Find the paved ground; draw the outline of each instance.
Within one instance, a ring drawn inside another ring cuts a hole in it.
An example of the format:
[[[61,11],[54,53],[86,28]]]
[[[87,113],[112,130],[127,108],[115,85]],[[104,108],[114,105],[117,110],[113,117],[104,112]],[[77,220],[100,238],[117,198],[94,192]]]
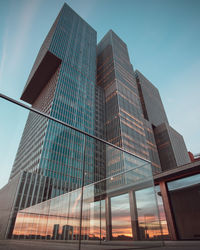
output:
[[[82,244],[81,249],[82,250],[119,250],[117,249],[125,250],[138,249],[138,250],[142,249],[157,250],[200,250],[200,240],[199,242],[189,241],[186,242],[182,241],[179,241],[175,242],[164,242],[164,245],[165,246],[160,246],[163,245],[163,243],[159,242],[134,242],[128,243],[118,242],[104,243],[103,241],[103,245],[98,245],[90,243],[91,244]],[[46,241],[20,240],[0,240],[0,250],[78,250],[78,244],[67,243],[65,242]]]

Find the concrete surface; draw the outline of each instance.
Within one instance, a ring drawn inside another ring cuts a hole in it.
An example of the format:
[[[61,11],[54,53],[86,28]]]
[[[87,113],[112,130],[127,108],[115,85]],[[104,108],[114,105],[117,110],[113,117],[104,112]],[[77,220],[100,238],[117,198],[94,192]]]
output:
[[[123,242],[111,242],[103,243],[103,245],[98,245],[93,243],[87,244],[81,244],[81,250],[116,250],[120,249],[122,250],[135,249],[139,249],[162,250],[200,250],[200,241],[177,241],[175,242],[170,241],[166,242]],[[25,240],[0,240],[0,249],[3,250],[78,250],[78,244],[55,241]]]

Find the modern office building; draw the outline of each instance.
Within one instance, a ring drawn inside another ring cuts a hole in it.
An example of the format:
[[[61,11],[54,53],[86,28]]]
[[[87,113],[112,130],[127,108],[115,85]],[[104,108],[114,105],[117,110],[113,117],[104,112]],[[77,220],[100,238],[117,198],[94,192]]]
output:
[[[111,29],[97,45],[96,38],[96,31],[71,9],[66,3],[65,3],[48,34],[38,54],[21,97],[22,100],[32,105],[32,107],[73,127],[72,129],[35,113],[30,112],[26,123],[7,186],[1,190],[0,200],[4,199],[3,209],[8,212],[2,213],[1,236],[11,238],[15,224],[16,217],[19,211],[33,211],[32,208],[43,209],[42,204],[49,204],[52,198],[59,197],[64,194],[68,197],[74,192],[76,198],[81,197],[77,190],[83,186],[131,169],[132,164],[137,167],[138,162],[146,164],[146,160],[150,160],[153,174],[188,163],[187,151],[182,137],[174,130],[169,125],[158,90],[138,71],[134,72],[130,61],[126,45]],[[149,171],[144,167],[134,172],[134,176],[130,175],[118,175],[118,178],[107,181],[105,185],[101,185],[102,191],[97,184],[92,192],[101,192],[115,188],[126,187],[132,182],[149,177]],[[136,202],[137,198],[136,191],[129,190],[125,197],[130,203],[131,210],[130,214],[132,231],[132,237],[138,240],[140,232],[147,237],[144,227],[138,225]],[[53,239],[66,239],[69,234],[77,239],[77,225],[73,227],[66,220],[61,229],[59,223],[53,223]],[[108,198],[105,193],[90,199],[96,200],[105,198],[106,235],[107,239],[112,239],[110,205],[113,197]],[[77,129],[105,140],[123,149],[122,151],[86,136],[75,130]],[[132,157],[124,151],[128,151],[137,157]]]
[[[30,74],[28,81],[24,89],[21,99],[31,104],[33,108],[37,109],[50,115],[76,128],[94,135],[94,115],[96,64],[96,32],[68,6],[65,3],[47,36],[39,52]],[[22,170],[41,173],[42,175],[66,181],[71,189],[81,186],[81,175],[77,158],[83,159],[84,138],[80,138],[75,134],[70,136],[68,131],[62,127],[58,127],[53,123],[34,114],[30,113],[24,131],[12,170],[10,178],[11,179]],[[87,170],[91,182],[94,182],[92,165]],[[86,161],[91,162],[93,159],[94,148],[91,148],[91,154]],[[74,172],[69,169],[69,165],[74,167]],[[77,152],[78,157],[73,156]],[[65,155],[69,156],[62,160]],[[53,137],[54,131],[56,132]]]
[[[148,159],[148,153],[145,136],[145,133],[142,120],[143,120],[137,88],[133,68],[130,62],[127,47],[125,43],[111,30],[110,30],[99,43],[97,47],[97,85],[101,88],[104,93],[105,99],[105,120],[106,140],[128,151],[145,159]],[[128,161],[123,153],[119,155],[114,156],[111,151],[105,156],[108,163],[106,173],[110,175],[118,173],[129,168],[130,162]],[[111,185],[121,185],[125,180],[121,179],[116,182]]]
[[[183,137],[174,129],[170,126],[167,118],[161,98],[158,90],[143,74],[136,70],[135,72],[142,108],[146,126],[151,134],[150,147],[149,146],[150,159],[152,162],[156,161],[161,167],[162,171],[165,171],[186,164],[190,163],[190,160]]]
[[[135,72],[139,91],[141,100],[144,117],[147,120],[154,126],[158,126],[162,123],[167,123],[168,125],[168,121],[164,108],[158,89],[141,73],[137,70]]]
[[[127,47],[125,43],[111,30],[110,30],[99,43],[97,47],[97,85],[104,89],[105,97],[105,111],[106,115],[105,119],[106,135],[106,139],[110,142],[123,148],[143,158],[148,158],[148,152],[145,138],[145,134],[143,124],[143,115],[141,111],[140,101],[134,74],[133,68],[130,62]]]
[[[164,171],[169,170],[188,163],[190,162],[189,153],[188,155],[187,151],[183,137],[175,130],[165,122],[154,128],[154,132],[157,146],[161,164],[163,172]]]
[[[80,17],[65,3],[59,14],[45,39],[36,59],[21,97],[22,100],[32,105],[32,107],[92,135],[95,134],[94,120],[95,110],[96,55],[96,31]],[[82,167],[83,161],[88,175],[84,178],[85,184],[93,183],[95,179],[94,160],[94,155],[95,147],[88,137],[86,142],[85,137],[79,133],[47,119],[30,111],[12,169],[9,182],[15,183],[15,177],[20,179],[17,186],[14,185],[18,192],[11,218],[9,218],[11,226],[11,230],[7,228],[7,235],[11,234],[15,219],[16,211],[78,188],[81,187],[83,179]],[[87,148],[87,154],[83,151]]]
[[[190,162],[184,142],[181,136],[177,132],[176,137],[179,143],[175,143],[172,137],[168,137],[168,144],[172,145],[171,150],[174,159],[180,159],[180,155],[185,157],[180,160],[173,161],[169,159],[170,163],[170,165],[163,160],[162,151],[161,147],[157,144],[159,140],[157,132],[155,141],[155,128],[163,123],[168,125],[168,121],[160,96],[158,89],[137,70],[134,73],[133,68],[130,62],[126,44],[111,30],[110,30],[99,43],[97,47],[97,85],[104,90],[105,98],[105,117],[106,139],[110,142],[123,148],[143,158],[151,161],[153,173],[158,173],[162,171],[182,165]],[[119,163],[115,163],[116,167],[112,166],[112,171],[125,167],[122,161]],[[169,158],[169,154],[165,156]],[[118,166],[120,163],[121,167]]]

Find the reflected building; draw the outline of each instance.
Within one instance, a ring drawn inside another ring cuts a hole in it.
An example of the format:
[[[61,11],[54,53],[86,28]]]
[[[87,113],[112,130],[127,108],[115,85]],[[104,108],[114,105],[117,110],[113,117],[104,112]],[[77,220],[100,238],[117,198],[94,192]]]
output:
[[[73,227],[69,225],[64,225],[62,228],[62,240],[72,240],[73,238]]]
[[[35,205],[24,209],[18,212],[12,238],[18,239],[21,238],[32,238],[34,234],[36,239],[72,240],[76,241],[80,240],[95,240],[97,243],[100,239],[113,240],[136,240],[153,239],[157,236],[161,236],[161,232],[158,213],[153,185],[153,178],[150,164],[143,161],[138,166],[133,165],[128,174],[129,176],[127,183],[123,183],[116,188],[116,185],[105,185],[111,178],[115,179],[118,176],[109,177],[99,182],[99,185],[107,186],[99,194],[95,193],[96,183],[90,185],[86,185],[83,190],[77,189]],[[146,175],[138,175],[138,169],[142,173],[146,173]],[[119,176],[127,175],[127,172],[121,172]],[[81,194],[83,195],[81,200]],[[31,221],[31,227],[29,223]]]
[[[59,226],[61,225],[57,224],[54,224],[53,228],[52,239],[54,240],[58,240],[59,238]]]

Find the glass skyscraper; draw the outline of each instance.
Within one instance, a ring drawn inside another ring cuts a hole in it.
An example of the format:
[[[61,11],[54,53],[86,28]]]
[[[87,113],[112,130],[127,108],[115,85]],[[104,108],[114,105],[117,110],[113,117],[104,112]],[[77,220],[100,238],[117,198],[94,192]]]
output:
[[[95,131],[94,121],[95,107],[96,58],[96,31],[89,25],[65,3],[43,43],[36,59],[21,97],[22,100],[30,104],[36,109],[87,133],[94,135]],[[95,143],[88,138],[87,141],[83,135],[66,127],[45,118],[33,112],[30,112],[24,130],[10,176],[10,181],[14,183],[16,178],[20,178],[16,199],[10,222],[10,229],[6,232],[9,237],[13,228],[17,211],[78,188],[83,184],[83,174],[82,170],[83,162],[88,176],[84,176],[84,184],[93,183],[99,172],[94,168]],[[87,153],[83,152],[87,147]]]
[[[94,135],[95,90],[96,68],[96,32],[68,6],[65,3],[46,38],[39,52],[22,95],[21,99],[31,104],[35,108],[72,126],[88,133]],[[12,179],[19,171],[24,170],[31,172],[37,172],[45,176],[61,180],[67,182],[70,190],[81,186],[82,175],[80,167],[80,161],[83,161],[84,138],[75,133],[73,135],[65,128],[43,118],[39,117],[36,114],[30,113],[27,122],[17,154],[10,178]],[[89,183],[94,181],[93,170],[93,164],[94,146],[91,145],[90,153],[85,160],[87,163],[88,179]]]
[[[167,119],[158,90],[138,71],[134,72],[128,53],[127,46],[111,29],[97,45],[96,31],[88,24],[65,3],[43,43],[36,59],[21,97],[22,100],[32,105],[32,107],[74,128],[75,130],[30,111],[24,130],[12,169],[9,182],[9,190],[15,193],[12,204],[5,235],[11,238],[17,213],[22,210],[58,196],[72,192],[77,193],[76,199],[80,198],[80,188],[84,185],[90,184],[108,177],[118,175],[115,179],[109,179],[102,185],[94,185],[94,193],[104,191],[104,195],[96,200],[105,198],[105,210],[109,211],[109,204],[113,198],[106,197],[106,188],[111,190],[117,187],[132,185],[138,181],[150,178],[152,172],[148,170],[149,165],[142,168],[136,168],[146,160],[151,162],[153,174],[168,168],[162,166],[166,155],[162,148],[159,126],[163,123],[168,125]],[[114,145],[124,150],[120,150],[80,133],[76,129],[80,130],[90,135],[106,140]],[[129,189],[130,195],[126,194],[126,201],[130,198],[133,209],[136,200],[135,191]],[[68,231],[74,233],[72,228],[66,223],[63,230],[64,235]],[[134,237],[138,239],[139,230],[138,221],[131,222],[137,227]],[[132,166],[136,166],[133,174],[119,174],[124,171],[130,171]],[[178,146],[177,139],[172,148],[171,155],[179,151],[173,148]],[[53,235],[57,235],[59,226],[55,224]],[[137,213],[135,209],[131,216],[135,217]],[[109,233],[111,222],[106,226]],[[110,214],[105,222],[111,221]],[[186,154],[186,148],[182,147],[182,151]],[[187,162],[187,156],[181,163]],[[110,232],[108,239],[113,238]],[[134,157],[125,151],[135,155]],[[170,141],[170,137],[165,137]]]
[[[97,54],[98,58],[97,59],[98,66],[97,67],[97,84],[103,88],[105,93],[106,121],[107,140],[141,157],[146,158],[148,154],[145,142],[145,136],[142,119],[143,119],[137,87],[135,78],[133,68],[130,62],[127,47],[125,43],[111,30],[105,36],[98,45]]]
[[[135,72],[140,97],[145,124],[146,137],[148,141],[149,158],[152,163],[154,172],[159,172],[155,171],[156,167],[160,165],[162,171],[164,171],[175,168],[182,165],[186,164],[190,162],[189,156],[185,145],[183,137],[174,129],[170,126],[167,118],[161,98],[158,89],[140,72],[137,69]]]
[[[97,84],[104,90],[105,96],[105,109],[106,117],[105,115],[106,139],[110,142],[123,148],[143,158],[151,161],[153,173],[161,172],[160,162],[151,123],[149,123],[144,115],[140,88],[138,86],[133,68],[130,62],[127,47],[125,43],[111,30],[110,30],[100,42],[97,48]],[[121,159],[120,162],[117,162],[111,167],[112,171],[118,171],[125,166],[125,160]]]

